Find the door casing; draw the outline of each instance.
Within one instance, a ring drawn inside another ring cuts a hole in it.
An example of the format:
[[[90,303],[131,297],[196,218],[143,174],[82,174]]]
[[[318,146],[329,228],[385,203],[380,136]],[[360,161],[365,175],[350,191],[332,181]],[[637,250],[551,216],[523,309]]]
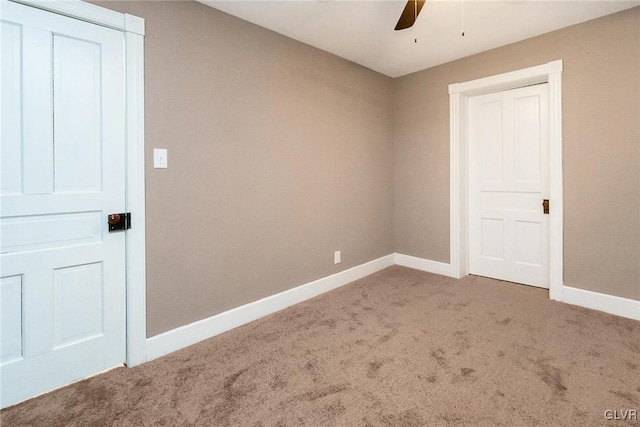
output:
[[[144,147],[144,42],[145,26],[144,19],[130,14],[124,14],[78,0],[8,0],[117,30],[123,32],[125,45],[125,61],[126,143],[126,210],[132,214],[132,227],[126,233],[126,365],[132,367],[146,362],[146,317],[145,234],[145,188]]]
[[[461,83],[449,84],[450,104],[450,255],[451,277],[461,278],[469,274],[468,260],[468,160],[467,113],[468,98],[474,96],[512,89],[538,83],[548,83],[549,93],[549,108],[550,152],[549,177],[550,183],[549,196],[550,200],[549,237],[549,298],[555,300],[562,300],[563,280],[563,234],[562,143],[561,79],[563,67],[562,60],[557,60],[542,65]]]

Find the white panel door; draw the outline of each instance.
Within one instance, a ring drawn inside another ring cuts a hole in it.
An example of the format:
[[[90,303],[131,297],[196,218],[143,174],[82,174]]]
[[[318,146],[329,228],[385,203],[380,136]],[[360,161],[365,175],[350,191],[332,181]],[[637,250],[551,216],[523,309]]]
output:
[[[123,232],[108,233],[106,215],[125,210],[124,43],[122,33],[33,8],[3,1],[1,5],[2,42],[0,177],[0,351],[0,405],[4,407],[122,363],[125,359],[125,237]]]
[[[549,216],[543,213],[542,201],[549,198],[549,168],[548,84],[542,84],[470,98],[468,107],[469,171],[469,273],[540,287],[549,288]]]

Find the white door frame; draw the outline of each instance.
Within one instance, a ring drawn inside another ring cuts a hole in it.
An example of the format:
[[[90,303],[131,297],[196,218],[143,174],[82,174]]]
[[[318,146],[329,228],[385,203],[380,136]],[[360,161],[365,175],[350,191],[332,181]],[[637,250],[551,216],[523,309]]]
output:
[[[125,47],[126,126],[126,210],[132,214],[132,228],[126,232],[126,363],[129,368],[146,362],[146,314],[145,241],[145,183],[144,160],[144,41],[145,27],[144,19],[132,15],[119,13],[105,8],[78,0],[9,0],[113,29],[123,32]]]
[[[451,276],[459,279],[469,274],[468,261],[468,151],[467,113],[468,99],[473,96],[511,89],[539,83],[548,83],[549,92],[550,162],[550,214],[549,231],[550,235],[549,262],[549,297],[554,300],[562,300],[563,282],[563,216],[562,183],[562,119],[561,96],[561,78],[563,67],[562,60],[557,60],[542,65],[466,82],[449,85],[450,103],[450,254]]]

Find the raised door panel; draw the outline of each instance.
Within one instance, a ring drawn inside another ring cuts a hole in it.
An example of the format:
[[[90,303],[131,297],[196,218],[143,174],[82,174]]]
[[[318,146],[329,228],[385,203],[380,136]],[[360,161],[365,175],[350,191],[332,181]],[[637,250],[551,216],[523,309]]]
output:
[[[538,95],[516,98],[513,105],[514,111],[514,136],[513,140],[515,157],[514,166],[514,181],[521,183],[541,183],[542,164],[541,163],[542,150],[541,143],[542,143],[541,132],[539,100]]]
[[[2,37],[1,42],[2,56],[1,91],[2,97],[0,106],[1,110],[1,125],[0,168],[0,190],[2,194],[18,194],[22,192],[23,185],[22,160],[22,129],[21,122],[22,100],[21,94],[22,62],[22,26],[13,23],[1,22]]]
[[[16,276],[4,277],[0,279],[0,350],[1,354],[0,361],[0,365],[22,359],[23,355],[22,313],[22,276]]]
[[[100,191],[102,187],[102,135],[101,122],[102,114],[101,89],[102,85],[101,44],[59,35],[53,36],[54,55],[54,88],[55,110],[54,130],[55,150],[55,192],[88,191]]]
[[[480,170],[481,183],[502,183],[504,179],[503,152],[504,151],[503,130],[503,113],[502,102],[498,101],[483,103],[478,112],[478,131],[480,134],[478,141],[480,145],[478,152],[480,158],[479,166]]]

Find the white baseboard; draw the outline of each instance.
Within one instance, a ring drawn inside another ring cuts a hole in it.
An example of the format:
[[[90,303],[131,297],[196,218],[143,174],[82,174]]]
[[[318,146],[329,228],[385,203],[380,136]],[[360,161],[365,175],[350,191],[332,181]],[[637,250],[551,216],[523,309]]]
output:
[[[587,308],[597,310],[616,315],[636,320],[640,320],[640,301],[600,293],[566,286],[562,287],[562,302]]]
[[[449,264],[402,254],[394,253],[352,268],[259,300],[175,329],[147,339],[146,344],[147,362],[154,359],[212,337],[342,286],[386,268],[395,264],[445,276],[451,276],[451,268]],[[596,310],[640,321],[640,301],[623,298],[575,288],[563,286],[562,302]]]
[[[440,262],[397,253],[395,253],[395,264],[440,275],[451,277],[451,264]]]
[[[271,296],[244,305],[213,316],[166,332],[147,339],[146,344],[147,361],[151,360],[217,335],[265,316],[347,284],[388,267],[394,265],[394,253],[372,261]]]

